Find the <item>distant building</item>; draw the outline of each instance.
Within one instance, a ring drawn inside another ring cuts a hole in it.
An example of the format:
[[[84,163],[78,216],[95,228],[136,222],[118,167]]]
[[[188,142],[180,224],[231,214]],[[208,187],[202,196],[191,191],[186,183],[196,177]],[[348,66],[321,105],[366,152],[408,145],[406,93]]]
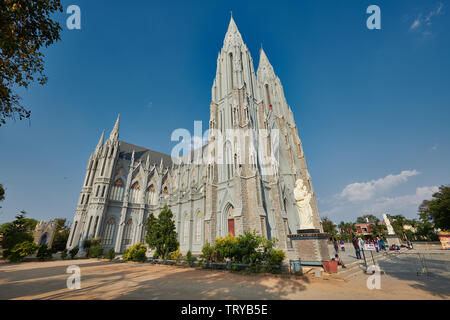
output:
[[[370,235],[372,231],[370,227],[370,225],[373,225],[373,223],[356,223],[355,225],[357,230],[357,234],[360,235]],[[385,225],[385,222],[379,222],[378,225]]]
[[[34,243],[38,245],[47,245],[50,249],[55,235],[56,227],[56,222],[53,220],[48,222],[41,221],[37,224],[33,234],[34,239]]]

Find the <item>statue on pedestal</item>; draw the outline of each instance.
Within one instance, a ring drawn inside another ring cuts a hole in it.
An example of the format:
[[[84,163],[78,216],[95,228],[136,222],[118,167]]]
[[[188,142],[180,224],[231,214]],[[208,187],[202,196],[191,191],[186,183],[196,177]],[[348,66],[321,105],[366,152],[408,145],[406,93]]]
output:
[[[382,215],[386,225],[388,231],[388,235],[395,235],[394,229],[393,228],[391,224],[389,218],[388,220],[387,214],[384,214]]]
[[[309,192],[304,184],[302,179],[298,179],[295,184],[294,193],[294,197],[296,201],[296,206],[299,216],[300,226],[300,230],[310,229],[314,229],[312,208],[310,204],[310,201],[312,197],[311,193]]]

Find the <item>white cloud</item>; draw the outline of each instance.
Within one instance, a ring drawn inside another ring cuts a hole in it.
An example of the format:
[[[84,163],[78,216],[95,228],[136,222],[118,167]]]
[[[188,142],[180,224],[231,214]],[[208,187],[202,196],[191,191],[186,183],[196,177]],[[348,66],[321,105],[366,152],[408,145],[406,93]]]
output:
[[[417,209],[424,199],[431,199],[433,194],[439,190],[439,186],[426,186],[422,187],[418,187],[414,194],[405,195],[396,197],[382,197],[377,199],[371,204],[367,206],[366,210],[374,212],[387,212],[402,211],[406,208],[411,207],[417,210]]]
[[[381,196],[366,200],[358,201],[347,201],[344,199],[335,199],[334,203],[328,204],[323,201],[320,201],[319,205],[326,207],[326,211],[322,209],[320,213],[322,217],[326,216],[333,220],[336,223],[343,220],[346,221],[355,221],[357,217],[367,214],[372,214],[380,218],[383,213],[400,214],[410,218],[417,218],[418,208],[424,199],[431,199],[433,194],[439,190],[439,186],[424,186],[416,188],[415,193],[392,197]]]
[[[415,170],[406,170],[396,175],[392,174],[380,179],[367,182],[358,182],[347,185],[343,190],[338,196],[338,197],[342,199],[346,199],[350,201],[363,201],[372,199],[376,195],[386,191],[398,185],[407,181],[409,177],[414,176],[419,174],[419,172]]]
[[[436,9],[432,10],[427,14],[425,15],[421,13],[419,15],[413,22],[410,27],[410,30],[414,30],[417,29],[422,26],[431,26],[433,17],[441,15],[443,12],[443,3],[439,2],[436,7]],[[431,34],[431,32],[427,31],[422,34],[427,35]]]
[[[410,28],[411,30],[415,29],[421,25],[421,23],[420,18],[417,18],[413,23]]]

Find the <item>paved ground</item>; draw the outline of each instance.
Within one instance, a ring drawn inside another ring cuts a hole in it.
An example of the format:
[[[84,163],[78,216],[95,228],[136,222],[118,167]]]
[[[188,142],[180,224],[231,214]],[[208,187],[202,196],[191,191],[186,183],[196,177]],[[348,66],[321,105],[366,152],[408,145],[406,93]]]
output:
[[[228,272],[200,270],[160,265],[124,263],[113,263],[94,260],[35,262],[16,264],[0,263],[0,299],[248,299],[252,300],[267,299],[450,299],[450,274],[448,268],[450,260],[450,251],[442,251],[432,254],[433,258],[428,261],[428,275],[417,275],[417,254],[407,253],[380,257],[379,264],[387,273],[381,276],[381,290],[369,290],[366,285],[369,276],[359,271],[356,265],[356,272],[350,270],[351,276],[344,280],[336,277],[327,280],[308,276],[296,279],[262,275],[248,275],[232,274]],[[66,268],[76,263],[81,269],[81,290],[69,290],[66,286],[67,277]]]

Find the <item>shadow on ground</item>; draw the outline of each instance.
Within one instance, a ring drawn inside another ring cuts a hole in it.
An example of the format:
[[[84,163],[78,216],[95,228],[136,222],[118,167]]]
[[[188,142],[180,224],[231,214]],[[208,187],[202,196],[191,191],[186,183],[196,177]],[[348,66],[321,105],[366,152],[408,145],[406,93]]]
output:
[[[309,279],[305,277],[295,279],[261,275],[244,275],[221,271],[200,270],[167,266],[158,266],[147,264],[137,264],[133,265],[121,263],[96,262],[88,264],[81,265],[81,280],[82,288],[78,290],[67,290],[66,282],[69,275],[65,273],[67,266],[43,268],[0,273],[0,299],[114,299],[201,299],[245,299],[249,300],[282,299],[287,296],[305,290]]]
[[[448,298],[450,295],[450,282],[449,261],[442,260],[437,256],[429,255],[423,263],[417,254],[411,253],[405,253],[407,254],[394,255],[390,255],[384,260],[378,262],[381,268],[388,276],[402,280],[418,282],[410,285],[411,287],[429,292],[433,295],[442,298]],[[429,273],[421,273],[426,270]],[[425,264],[426,268],[422,269]]]

